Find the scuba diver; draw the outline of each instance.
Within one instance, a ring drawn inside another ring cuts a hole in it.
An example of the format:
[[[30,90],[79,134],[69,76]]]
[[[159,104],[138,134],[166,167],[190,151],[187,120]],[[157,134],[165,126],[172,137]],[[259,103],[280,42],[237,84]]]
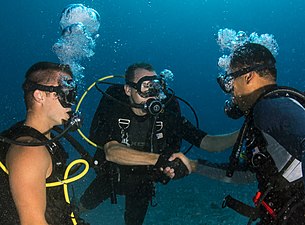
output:
[[[233,149],[226,173],[227,177],[235,177],[234,171],[242,167],[255,174],[258,184],[258,190],[253,199],[255,207],[247,205],[229,196],[224,199],[223,207],[229,207],[250,218],[248,224],[260,218],[257,224],[262,225],[272,224],[277,225],[288,225],[305,224],[305,200],[304,177],[305,172],[304,163],[305,141],[305,99],[304,94],[292,88],[277,86],[276,80],[277,78],[276,61],[273,55],[265,46],[254,43],[247,43],[234,50],[230,57],[229,71],[218,77],[218,81],[223,91],[231,95],[231,99],[226,105],[228,115],[235,119],[244,116],[245,120]]]
[[[38,62],[31,66],[26,73],[23,85],[24,97],[27,112],[25,121],[17,123],[9,129],[1,133],[1,137],[9,138],[13,144],[1,142],[0,160],[3,167],[0,171],[1,188],[0,195],[0,220],[2,225],[35,224],[48,224],[53,225],[66,224],[76,224],[70,219],[74,219],[79,224],[87,224],[80,218],[71,218],[72,208],[65,200],[63,189],[63,185],[52,187],[46,187],[46,183],[62,181],[66,167],[66,163],[68,156],[59,142],[53,138],[51,131],[54,126],[65,124],[70,118],[72,113],[71,108],[75,103],[76,99],[76,86],[72,78],[72,72],[69,66],[50,62]],[[5,171],[4,165],[6,165],[7,173]]]
[[[104,92],[93,119],[90,130],[90,139],[98,144],[94,158],[96,177],[83,194],[78,205],[80,212],[95,208],[109,197],[112,203],[116,203],[116,194],[125,196],[125,210],[124,217],[126,225],[139,225],[143,223],[148,207],[155,194],[155,184],[159,182],[165,185],[171,179],[180,179],[195,170],[196,162],[188,159],[184,154],[179,153],[182,139],[196,146],[211,152],[221,151],[233,145],[237,137],[236,132],[230,134],[212,136],[197,128],[181,115],[179,103],[176,96],[169,91],[163,74],[157,75],[153,67],[146,63],[136,63],[129,66],[125,74],[125,85],[112,85]]]

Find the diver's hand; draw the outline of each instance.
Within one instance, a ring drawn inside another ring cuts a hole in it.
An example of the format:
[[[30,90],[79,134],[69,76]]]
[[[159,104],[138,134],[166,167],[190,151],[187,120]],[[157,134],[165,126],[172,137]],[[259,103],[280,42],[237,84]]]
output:
[[[169,161],[173,161],[177,159],[180,159],[184,165],[185,165],[187,169],[189,174],[194,171],[195,171],[196,166],[196,162],[187,158],[184,154],[179,152],[180,153],[176,153],[172,154],[170,158],[169,157]]]
[[[155,165],[154,166],[154,177],[153,179],[157,182],[159,182],[163,184],[167,184],[171,179],[169,169],[166,170],[166,173],[164,169],[166,168],[170,168],[169,165],[170,161],[168,161],[168,160],[171,155],[169,154],[160,154],[158,159]],[[174,176],[173,174],[172,176]]]
[[[163,171],[163,173],[171,179],[173,179],[175,176],[175,170],[174,169],[170,167],[165,167],[167,168],[162,169],[164,168],[161,168],[161,171]]]
[[[159,173],[157,181],[158,181],[164,184],[168,183],[170,179],[179,179],[191,173],[192,169],[191,161],[183,154],[181,153],[176,153],[171,155],[165,154],[161,154],[155,166],[155,169],[157,169],[157,174]]]
[[[184,177],[191,173],[192,169],[191,163],[190,161],[184,154],[180,153],[173,153],[168,159],[168,163],[167,167],[165,167],[163,171],[166,175],[172,179],[179,179]]]

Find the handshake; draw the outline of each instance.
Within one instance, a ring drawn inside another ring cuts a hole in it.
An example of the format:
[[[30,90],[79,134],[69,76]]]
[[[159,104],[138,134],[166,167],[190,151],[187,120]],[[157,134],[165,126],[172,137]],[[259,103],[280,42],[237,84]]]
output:
[[[167,184],[171,179],[179,179],[184,177],[191,173],[190,162],[190,160],[185,156],[181,153],[176,153],[174,154],[160,154],[160,155],[153,169],[154,177],[154,181],[159,182],[163,184]]]

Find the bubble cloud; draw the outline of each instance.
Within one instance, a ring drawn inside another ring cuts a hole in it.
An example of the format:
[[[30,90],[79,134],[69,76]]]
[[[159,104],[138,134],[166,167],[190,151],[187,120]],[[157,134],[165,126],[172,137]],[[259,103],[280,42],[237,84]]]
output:
[[[255,43],[260,44],[264,46],[270,50],[270,51],[274,56],[274,57],[278,55],[279,47],[273,35],[271,34],[263,34],[259,35],[255,32],[251,33],[248,37],[247,32],[241,31],[236,32],[235,30],[226,28],[224,29],[219,29],[218,34],[217,42],[222,50],[228,50],[230,54],[221,56],[218,61],[218,66],[224,70],[224,71],[228,71],[231,58],[230,57],[232,53],[233,53],[235,49],[245,44],[246,43]]]
[[[81,83],[82,78],[84,77],[83,73],[84,67],[80,64],[84,59],[88,59],[95,54],[94,50],[96,45],[95,41],[98,36],[98,32],[100,25],[100,16],[98,12],[92,8],[88,8],[81,4],[69,4],[63,11],[59,22],[61,30],[61,36],[58,40],[53,46],[53,51],[55,52],[61,63],[70,65],[75,77],[76,83]]]

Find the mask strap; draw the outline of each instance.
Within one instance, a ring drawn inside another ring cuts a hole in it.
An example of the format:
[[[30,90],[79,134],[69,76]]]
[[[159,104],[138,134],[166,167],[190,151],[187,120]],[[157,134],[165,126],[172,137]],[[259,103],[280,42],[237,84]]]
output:
[[[40,84],[35,83],[31,81],[26,81],[23,85],[23,89],[29,91],[42,90],[40,91],[54,92],[59,93],[61,89],[61,86],[48,86]]]

